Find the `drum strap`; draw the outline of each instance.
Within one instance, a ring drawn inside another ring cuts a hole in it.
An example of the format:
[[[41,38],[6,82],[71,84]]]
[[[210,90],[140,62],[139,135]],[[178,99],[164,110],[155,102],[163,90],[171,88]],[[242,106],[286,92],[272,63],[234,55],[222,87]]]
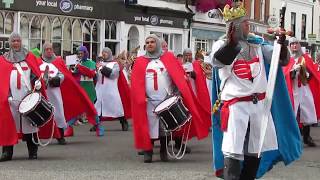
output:
[[[19,63],[15,63],[14,65],[16,68],[18,72],[22,77],[23,81],[24,81],[26,86],[27,86],[28,90],[31,91],[31,87],[30,86],[27,82],[26,76],[25,75]]]

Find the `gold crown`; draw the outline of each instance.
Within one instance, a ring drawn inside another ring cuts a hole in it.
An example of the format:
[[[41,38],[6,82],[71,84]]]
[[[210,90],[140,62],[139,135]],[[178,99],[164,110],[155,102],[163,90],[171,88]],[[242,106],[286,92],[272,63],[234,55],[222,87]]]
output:
[[[231,9],[230,5],[226,4],[224,8],[222,13],[223,17],[226,22],[231,20],[236,19],[241,17],[246,16],[246,10],[243,5],[243,3],[239,3],[241,4],[237,7],[232,7]]]

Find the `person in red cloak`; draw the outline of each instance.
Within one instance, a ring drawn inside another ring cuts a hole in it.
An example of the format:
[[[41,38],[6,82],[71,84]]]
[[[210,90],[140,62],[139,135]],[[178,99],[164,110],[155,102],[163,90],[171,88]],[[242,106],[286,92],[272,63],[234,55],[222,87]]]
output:
[[[0,68],[2,85],[0,89],[0,107],[1,111],[0,126],[0,146],[2,146],[2,154],[0,162],[12,160],[14,145],[18,143],[19,137],[26,141],[29,157],[29,159],[37,159],[38,145],[34,142],[37,142],[37,133],[39,130],[39,138],[49,138],[51,134],[52,121],[49,121],[46,126],[39,129],[31,125],[29,120],[18,112],[19,104],[33,89],[40,90],[43,95],[46,96],[44,89],[40,87],[44,87],[43,81],[39,80],[40,75],[41,73],[35,56],[22,47],[21,36],[17,33],[13,32],[9,38],[10,50],[4,56],[0,56]]]
[[[67,127],[66,121],[69,121],[73,118],[78,116],[85,112],[87,116],[89,122],[94,125],[96,124],[95,119],[96,111],[93,105],[88,96],[85,92],[80,86],[74,79],[72,75],[65,65],[63,59],[59,56],[55,56],[53,52],[53,48],[51,43],[43,43],[43,52],[41,58],[39,58],[40,70],[44,71],[46,67],[49,67],[48,82],[46,90],[49,99],[51,103],[55,106],[54,119],[59,129],[58,137],[57,139],[59,144],[63,145],[67,143],[64,138],[64,131]]]
[[[208,130],[200,116],[195,104],[192,93],[186,80],[185,74],[183,69],[172,53],[166,52],[162,52],[159,38],[155,35],[150,35],[145,39],[146,47],[146,54],[137,58],[133,67],[131,78],[131,89],[132,111],[133,127],[135,146],[137,149],[144,150],[144,163],[152,163],[153,147],[152,140],[160,138],[160,157],[162,161],[168,161],[166,146],[166,136],[163,129],[161,127],[160,129],[161,123],[155,113],[153,113],[154,108],[175,90],[181,94],[184,103],[191,113],[192,115],[192,120],[189,138],[196,136],[198,139],[202,139],[208,136]]]
[[[209,91],[207,87],[206,78],[206,77],[203,70],[201,66],[202,60],[198,58],[194,60],[192,60],[192,50],[188,48],[186,48],[183,52],[183,58],[184,66],[183,66],[186,73],[191,86],[192,91],[194,94],[196,101],[196,103],[202,119],[206,122],[208,129],[211,127],[211,105]]]
[[[297,118],[301,124],[301,127],[303,138],[304,143],[311,147],[315,147],[316,145],[310,135],[310,125],[317,123],[317,120],[320,114],[320,101],[316,101],[318,97],[320,78],[317,69],[309,55],[303,53],[300,44],[296,38],[293,37],[289,39],[289,42],[291,57],[288,65],[283,68],[290,96],[295,113]]]

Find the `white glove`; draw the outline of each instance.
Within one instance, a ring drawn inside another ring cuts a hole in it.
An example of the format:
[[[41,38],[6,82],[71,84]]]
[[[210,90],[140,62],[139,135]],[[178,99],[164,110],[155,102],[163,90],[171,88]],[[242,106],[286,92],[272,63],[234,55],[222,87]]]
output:
[[[36,80],[34,86],[36,90],[40,90],[42,86],[41,81],[40,80]]]
[[[293,71],[299,72],[301,68],[301,65],[299,64],[294,64],[292,68],[292,72]]]

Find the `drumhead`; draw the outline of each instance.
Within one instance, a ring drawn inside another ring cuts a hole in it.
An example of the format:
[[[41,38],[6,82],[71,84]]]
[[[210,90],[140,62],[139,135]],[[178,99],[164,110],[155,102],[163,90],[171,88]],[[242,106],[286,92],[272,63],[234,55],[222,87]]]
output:
[[[167,99],[162,102],[155,108],[155,112],[157,112],[161,111],[166,108],[173,104],[178,98],[177,96],[172,96],[174,97],[171,97]]]
[[[32,93],[30,94],[23,98],[23,99],[19,106],[19,109],[18,109],[20,113],[25,113],[29,111],[34,108],[35,104],[36,106],[37,104],[41,98],[40,94],[38,93]]]

